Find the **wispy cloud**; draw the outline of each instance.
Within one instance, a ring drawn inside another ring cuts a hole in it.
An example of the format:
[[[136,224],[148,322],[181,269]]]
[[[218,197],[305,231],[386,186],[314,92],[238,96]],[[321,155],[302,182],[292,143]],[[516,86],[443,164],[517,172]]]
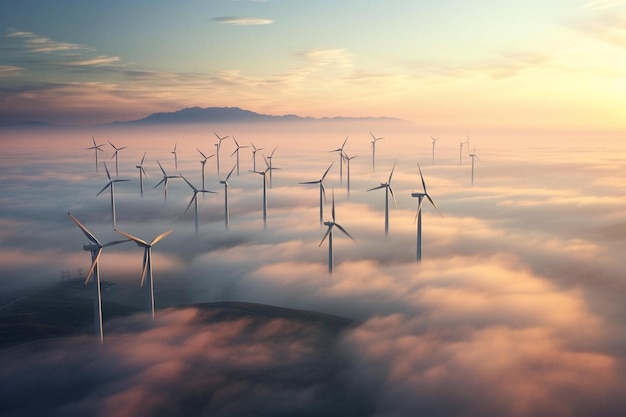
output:
[[[274,23],[274,20],[262,18],[252,17],[217,17],[213,19],[213,20],[219,23],[241,26],[266,25]]]
[[[49,53],[52,52],[61,52],[85,50],[91,50],[84,45],[55,41],[45,37],[39,36],[31,32],[10,30],[6,37],[23,39],[25,47],[29,50],[35,52]]]
[[[65,63],[66,65],[79,66],[88,66],[108,64],[111,64],[122,61],[118,56],[110,57],[102,55],[100,56],[88,59],[76,61],[69,61]]]
[[[17,74],[23,70],[23,68],[18,66],[4,65],[0,65],[0,78],[5,78],[13,76]]]

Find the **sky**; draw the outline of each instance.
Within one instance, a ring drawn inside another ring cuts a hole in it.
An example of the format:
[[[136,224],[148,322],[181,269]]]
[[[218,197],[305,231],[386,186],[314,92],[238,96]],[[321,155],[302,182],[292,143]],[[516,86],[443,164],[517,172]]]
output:
[[[133,1],[91,2],[27,0],[0,3],[0,120],[2,124],[35,120],[68,125],[87,125],[140,118],[157,111],[173,111],[188,107],[235,106],[266,114],[297,114],[303,116],[387,116],[405,119],[429,128],[533,130],[619,130],[624,128],[625,88],[626,2],[618,0],[533,0],[515,3],[492,0],[472,1],[379,1],[217,0],[170,2]]]

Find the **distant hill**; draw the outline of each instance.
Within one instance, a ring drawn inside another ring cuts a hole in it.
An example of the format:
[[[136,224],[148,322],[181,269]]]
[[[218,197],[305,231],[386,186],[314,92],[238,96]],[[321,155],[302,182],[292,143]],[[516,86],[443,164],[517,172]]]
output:
[[[391,122],[407,122],[401,119],[385,117],[325,117],[321,118],[303,117],[291,114],[278,116],[272,115],[262,114],[236,107],[212,107],[206,108],[192,107],[172,112],[166,112],[154,113],[144,118],[136,120],[112,123],[115,125],[179,124],[202,123],[248,123],[271,122],[310,122],[314,121],[329,122],[366,121]]]

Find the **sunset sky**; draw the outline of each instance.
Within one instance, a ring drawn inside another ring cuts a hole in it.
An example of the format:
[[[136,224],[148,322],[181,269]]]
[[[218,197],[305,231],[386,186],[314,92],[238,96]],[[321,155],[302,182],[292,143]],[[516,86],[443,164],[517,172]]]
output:
[[[626,100],[626,0],[530,0],[522,2],[483,0],[468,2],[445,0],[436,1],[272,0],[215,0],[172,2],[133,1],[92,2],[25,0],[0,2],[0,124],[33,120],[82,125],[140,118],[157,111],[174,111],[185,107],[235,106],[267,114],[296,114],[304,116],[386,116],[403,118],[424,126],[464,129],[624,129]]]

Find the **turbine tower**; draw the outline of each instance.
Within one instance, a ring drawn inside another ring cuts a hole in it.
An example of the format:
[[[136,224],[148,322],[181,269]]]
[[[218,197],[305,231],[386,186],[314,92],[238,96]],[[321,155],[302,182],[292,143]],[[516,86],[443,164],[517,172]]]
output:
[[[174,156],[175,168],[176,172],[178,172],[177,155],[177,142],[175,142],[175,145],[172,152],[171,152]]]
[[[311,184],[319,184],[319,216],[320,228],[323,223],[323,202],[324,204],[326,199],[325,194],[325,189],[323,183],[325,178],[332,166],[333,166],[334,162],[330,164],[330,165],[319,180],[314,181],[302,182],[298,183],[306,185]]]
[[[111,159],[115,158],[116,173],[116,177],[120,176],[119,175],[118,164],[118,155],[119,151],[120,151],[127,148],[128,147],[122,147],[118,148],[109,141],[108,141],[111,146],[115,149],[115,151]]]
[[[143,175],[144,176],[148,177],[143,167],[144,159],[145,161],[146,152],[144,152],[143,156],[138,166],[137,164],[136,167],[139,171],[140,192],[142,199],[144,195],[143,179]]]
[[[102,308],[101,285],[99,267],[99,261],[103,248],[121,243],[127,242],[128,240],[113,241],[105,244],[100,243],[96,237],[70,213],[67,214],[81,230],[84,234],[93,244],[83,245],[83,250],[91,252],[92,263],[83,285],[86,285],[93,273],[94,279],[93,309],[94,315],[94,326],[95,336],[99,338],[101,344],[103,341],[103,327]]]
[[[225,227],[227,231],[229,227],[229,215],[228,196],[228,192],[230,188],[229,183],[228,185],[228,180],[232,174],[235,169],[235,166],[234,166],[224,180],[220,180],[220,184],[224,184],[224,192],[225,198],[224,202],[225,206]]]
[[[416,215],[417,229],[417,241],[416,258],[417,262],[421,262],[422,258],[422,207],[423,199],[425,196],[428,200],[441,216],[443,217],[443,215],[427,191],[426,186],[419,163],[417,164],[419,171],[421,180],[423,188],[423,192],[415,192],[410,195],[413,197],[418,198],[418,203]]]
[[[346,143],[348,139],[348,137],[347,136],[341,147],[340,147],[329,152],[338,152],[339,154],[339,159],[340,165],[339,163],[340,177],[340,184],[343,184],[343,161],[345,157],[344,154],[344,148]]]
[[[266,164],[268,162],[269,162],[268,166],[269,170],[269,187],[272,188],[273,184],[272,171],[274,170],[278,170],[281,168],[274,168],[272,165],[272,159],[274,154],[277,149],[277,147],[275,147],[271,153],[267,158]]]
[[[382,183],[378,186],[367,190],[368,191],[385,188],[385,235],[388,236],[389,230],[389,195],[390,193],[394,201],[394,205],[395,205],[397,209],[397,203],[391,187],[391,181],[393,173],[394,172],[396,163],[395,162],[393,167],[386,183]]]
[[[239,164],[239,150],[243,148],[247,148],[250,147],[246,145],[244,146],[239,145],[239,143],[237,142],[235,137],[233,135],[233,139],[236,145],[236,149],[235,150],[231,155],[232,156],[236,154],[236,161],[237,175],[238,177],[240,173]]]
[[[469,154],[469,156],[471,159],[471,185],[473,188],[474,184],[474,173],[475,159],[481,160],[480,159],[476,153],[475,149],[475,145],[474,148],[473,153]]]
[[[333,228],[336,227],[352,240],[356,241],[340,224],[336,223],[335,211],[334,190],[333,188],[332,197],[332,221],[327,221],[323,224],[328,227],[326,232],[318,247],[322,247],[321,246],[327,237],[329,242],[328,263],[328,271],[331,276],[334,271],[334,264],[333,241]]]
[[[94,137],[92,135],[92,138],[93,146],[85,149],[88,150],[94,149],[95,154],[95,158],[96,172],[99,172],[98,161],[98,151],[102,152],[104,151],[100,148],[105,144],[97,145]]]
[[[144,281],[147,275],[148,279],[147,306],[148,315],[149,313],[154,320],[154,313],[155,309],[154,302],[154,286],[152,266],[152,257],[151,250],[153,246],[172,232],[172,228],[156,237],[149,243],[130,234],[119,230],[115,230],[121,235],[135,242],[139,246],[144,248],[141,282],[140,286],[143,287]]]
[[[115,192],[114,187],[115,183],[120,182],[125,182],[130,180],[118,179],[113,180],[110,175],[109,170],[104,162],[105,169],[109,182],[98,192],[96,196],[100,195],[103,192],[108,188],[110,188],[111,201],[112,219],[113,228],[116,229],[116,217],[115,196]]]
[[[179,178],[181,176],[175,175],[168,175],[158,160],[157,161],[157,162],[163,174],[163,178],[160,182],[156,184],[154,188],[156,189],[159,185],[164,184],[164,199],[167,200],[167,188],[168,180],[171,179],[175,178]]]
[[[372,143],[372,171],[375,172],[375,160],[376,142],[383,139],[384,139],[384,137],[376,138],[370,131],[370,134],[372,138],[371,145]]]
[[[432,136],[431,135],[432,143],[432,164],[434,167],[435,163],[435,145],[439,138],[438,137],[436,138]]]
[[[251,141],[251,145],[253,149],[252,153],[253,157],[253,170],[251,171],[256,171],[256,152],[265,149],[263,148],[256,148],[254,144]]]
[[[464,145],[467,144],[469,147],[469,136],[465,142],[464,142],[459,139],[460,152],[459,155],[459,163],[461,167],[462,165],[462,159],[463,161],[462,154],[462,150]]]
[[[263,217],[264,229],[267,229],[267,194],[268,176],[268,172],[271,172],[268,162],[266,158],[264,158],[267,168],[263,171],[252,171],[255,173],[259,174],[263,176]]]
[[[350,199],[350,161],[358,156],[356,155],[350,157],[346,154],[344,152],[344,157],[346,161],[347,165],[347,191],[348,199]]]
[[[230,137],[228,136],[221,137],[214,132],[215,136],[218,138],[218,142],[215,144],[216,148],[216,159],[217,173],[219,177],[220,171],[220,156],[219,151],[220,153],[221,145],[222,141]]]
[[[217,194],[216,192],[208,190],[203,189],[199,190],[192,184],[181,174],[181,177],[189,186],[192,189],[193,193],[192,197],[188,205],[185,210],[185,214],[187,212],[192,203],[194,203],[195,214],[194,219],[195,217],[195,228],[196,236],[198,236],[199,227],[198,220],[198,204],[197,197],[198,193],[202,193],[207,194],[205,193]]]
[[[205,169],[206,161],[210,158],[216,155],[214,154],[213,154],[207,157],[204,153],[197,148],[196,148],[203,158],[204,159],[200,161],[202,168],[201,167],[202,179],[202,187],[204,190],[205,186]]]

